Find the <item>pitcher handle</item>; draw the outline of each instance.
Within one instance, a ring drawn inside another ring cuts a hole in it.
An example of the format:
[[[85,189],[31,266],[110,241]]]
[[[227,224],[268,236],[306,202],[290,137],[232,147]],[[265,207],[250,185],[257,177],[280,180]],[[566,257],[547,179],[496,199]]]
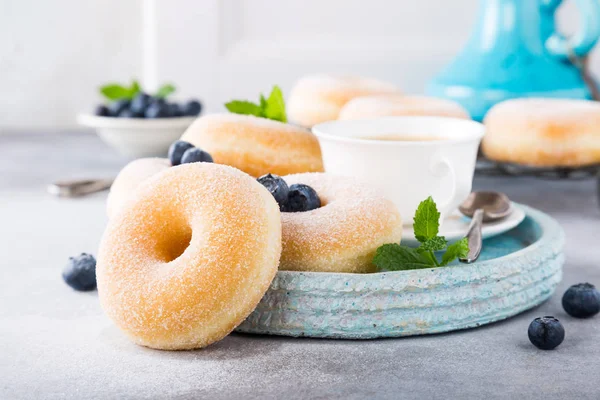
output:
[[[583,57],[593,48],[600,36],[600,2],[597,0],[577,0],[577,4],[581,17],[582,25],[578,31],[570,38],[566,38],[557,32],[548,38],[545,44],[547,50],[551,54],[564,59],[568,59],[573,56]],[[561,0],[542,0],[542,4],[552,12],[560,5]]]

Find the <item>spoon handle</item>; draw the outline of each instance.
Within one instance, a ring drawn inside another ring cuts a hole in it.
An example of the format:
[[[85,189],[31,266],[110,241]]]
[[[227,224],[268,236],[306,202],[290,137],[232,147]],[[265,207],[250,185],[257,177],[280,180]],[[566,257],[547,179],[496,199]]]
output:
[[[48,192],[59,197],[75,197],[82,196],[109,189],[112,184],[113,180],[105,179],[89,179],[85,180],[77,180],[56,182],[48,185]]]
[[[471,263],[475,262],[478,258],[480,254],[482,247],[482,231],[483,209],[477,209],[474,214],[466,236],[467,240],[468,240],[469,250],[468,254],[466,258],[459,258],[459,261],[463,263]]]

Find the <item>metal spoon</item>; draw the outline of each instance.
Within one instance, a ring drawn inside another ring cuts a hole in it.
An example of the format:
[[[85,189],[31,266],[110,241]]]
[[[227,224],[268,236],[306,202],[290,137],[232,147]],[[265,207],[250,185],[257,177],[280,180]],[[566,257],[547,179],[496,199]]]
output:
[[[467,198],[459,207],[459,211],[466,216],[473,218],[466,235],[469,246],[469,252],[466,258],[459,258],[459,262],[468,263],[475,262],[479,257],[482,247],[482,222],[493,222],[506,217],[512,213],[512,207],[510,199],[504,193],[494,192],[472,192]]]
[[[56,182],[48,185],[47,189],[49,193],[61,197],[75,197],[82,196],[109,189],[113,182],[113,180],[105,179],[88,179],[86,180],[77,180]]]

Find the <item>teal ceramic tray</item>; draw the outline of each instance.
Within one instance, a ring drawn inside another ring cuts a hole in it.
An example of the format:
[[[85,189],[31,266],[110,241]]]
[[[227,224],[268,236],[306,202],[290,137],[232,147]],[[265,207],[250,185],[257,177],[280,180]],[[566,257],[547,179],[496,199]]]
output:
[[[370,274],[309,273],[282,271],[278,273],[270,288],[255,310],[237,330],[241,332],[293,336],[361,339],[418,335],[444,332],[474,327],[511,317],[543,302],[551,296],[562,277],[564,233],[558,223],[546,214],[525,206],[527,216],[521,224],[509,232],[484,241],[484,250],[478,262],[470,265],[458,264],[443,268]]]

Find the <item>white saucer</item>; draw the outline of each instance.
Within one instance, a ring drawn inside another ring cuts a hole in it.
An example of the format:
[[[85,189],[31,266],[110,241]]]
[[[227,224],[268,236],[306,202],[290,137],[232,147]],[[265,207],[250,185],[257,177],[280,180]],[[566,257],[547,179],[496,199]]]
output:
[[[484,223],[482,229],[482,233],[484,239],[499,235],[515,227],[521,223],[526,216],[525,212],[520,205],[512,202],[513,212],[507,217],[499,221],[488,223]],[[462,216],[458,210],[457,210],[444,220],[440,229],[439,235],[444,237],[450,242],[454,242],[464,237],[468,229],[470,222],[469,218]],[[403,231],[401,243],[415,248],[419,243],[414,236],[412,225],[405,225]]]

